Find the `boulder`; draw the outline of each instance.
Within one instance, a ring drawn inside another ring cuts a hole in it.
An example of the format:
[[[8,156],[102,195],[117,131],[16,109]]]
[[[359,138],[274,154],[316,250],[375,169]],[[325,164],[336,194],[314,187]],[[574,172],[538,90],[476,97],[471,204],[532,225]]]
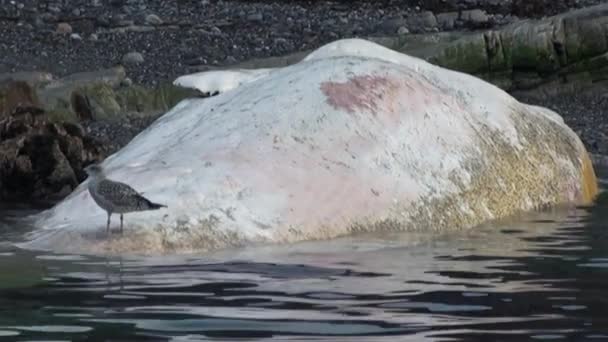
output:
[[[124,147],[101,164],[109,178],[129,184],[155,202],[168,204],[167,209],[126,214],[124,235],[105,236],[106,213],[89,197],[86,180],[58,205],[33,217],[37,229],[21,247],[57,251],[163,253],[206,250],[257,243],[285,243],[315,239],[326,239],[354,233],[387,230],[435,230],[471,228],[486,221],[557,204],[591,203],[597,192],[597,182],[589,156],[577,135],[553,111],[521,103],[500,89],[473,76],[452,71],[358,38],[333,42],[314,51],[299,63],[258,73],[242,72],[240,82],[238,72],[199,74],[201,81],[189,83],[202,91],[221,91],[217,97],[184,99]]]
[[[556,80],[567,81],[583,85],[607,78],[608,64],[604,55],[608,53],[608,4],[602,4],[569,12],[540,20],[522,20],[500,29],[461,35],[460,39],[437,42],[432,49],[427,49],[416,55],[438,65],[473,74],[493,83],[508,91],[536,89],[546,86],[553,87]],[[418,37],[401,37],[397,39],[387,40],[385,46],[402,52],[413,53],[411,41]],[[475,11],[461,13],[461,20],[475,21],[481,25],[485,19],[483,13]],[[436,17],[442,26],[451,25],[451,15],[441,14]]]
[[[0,119],[4,118],[11,115],[27,111],[31,112],[33,114],[39,114],[41,106],[34,90],[26,81],[7,81],[0,83]]]
[[[51,119],[57,121],[77,122],[81,120],[107,120],[114,121],[122,119],[128,113],[136,112],[145,115],[151,115],[167,110],[181,100],[189,96],[196,96],[196,92],[177,87],[170,84],[160,84],[154,87],[147,87],[136,85],[130,85],[123,66],[91,72],[84,72],[71,75],[55,80],[44,86],[39,87],[38,90],[41,106],[47,110]]]
[[[58,200],[71,192],[86,177],[82,170],[83,166],[101,159],[97,143],[85,136],[82,128],[77,125],[68,123],[61,124],[49,122],[44,113],[34,113],[24,110],[0,119],[0,200],[18,200],[22,201],[45,200]]]

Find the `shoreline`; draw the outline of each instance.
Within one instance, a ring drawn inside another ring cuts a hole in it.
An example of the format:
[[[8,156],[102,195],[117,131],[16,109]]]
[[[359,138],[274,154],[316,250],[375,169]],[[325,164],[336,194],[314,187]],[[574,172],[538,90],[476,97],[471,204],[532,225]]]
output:
[[[331,41],[343,38],[392,36],[412,33],[441,32],[498,28],[522,19],[553,15],[559,12],[607,2],[607,0],[580,0],[575,3],[567,0],[536,0],[534,7],[518,0],[504,0],[498,5],[492,0],[469,1],[459,0],[428,2],[414,0],[354,1],[244,1],[226,0],[178,1],[74,0],[67,6],[62,6],[62,2],[49,1],[44,4],[31,0],[12,2],[1,0],[0,17],[0,50],[11,52],[0,56],[0,74],[21,71],[44,71],[60,77],[75,73],[108,68],[123,64],[130,79],[139,84],[151,85],[208,67],[225,67],[252,59],[274,57],[317,48]],[[530,14],[519,18],[522,13]]]
[[[76,0],[63,7],[60,2],[49,1],[46,5],[27,0],[18,3],[0,0],[0,49],[10,52],[0,56],[0,84],[12,74],[36,71],[54,81],[79,73],[94,73],[119,66],[124,68],[123,74],[110,76],[122,88],[137,86],[152,87],[172,81],[181,75],[204,70],[228,68],[249,61],[278,57],[313,49],[340,38],[398,36],[412,33],[467,32],[497,28],[528,18],[553,15],[565,9],[574,9],[607,2],[608,0],[580,0],[575,6],[565,7],[564,2],[539,0],[535,3],[551,4],[545,9],[531,8],[528,17],[519,18],[514,13],[523,9],[511,6],[516,0],[505,1],[510,5],[494,6],[492,0],[447,0],[433,8],[423,8],[417,0],[387,0],[376,3],[365,1],[234,1],[120,1],[92,1]],[[599,83],[584,89],[554,95],[530,96],[524,93],[510,93],[519,101],[549,108],[557,112],[582,140],[596,164],[608,166],[608,94],[608,85]],[[134,116],[121,112],[110,119],[80,119],[78,123],[86,134],[98,141],[102,157],[106,157],[121,148],[154,121],[163,111],[154,115]],[[77,180],[83,176],[75,169]],[[180,3],[188,9],[175,7]]]

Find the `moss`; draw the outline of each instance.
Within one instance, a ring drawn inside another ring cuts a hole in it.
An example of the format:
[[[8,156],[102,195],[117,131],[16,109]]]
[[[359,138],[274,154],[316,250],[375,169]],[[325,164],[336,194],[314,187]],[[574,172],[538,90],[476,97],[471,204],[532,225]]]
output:
[[[47,111],[48,119],[52,122],[58,123],[63,122],[70,122],[75,123],[79,121],[75,113],[71,112],[72,111],[66,110],[55,109],[53,110]]]
[[[99,83],[82,87],[74,91],[78,91],[88,99],[91,105],[93,114],[95,119],[114,119],[124,112],[120,105],[116,100],[116,94],[110,85],[103,83]]]
[[[153,103],[153,97],[150,90],[142,86],[136,85],[128,87],[119,89],[116,93],[118,102],[123,109],[129,112],[147,112],[151,111],[155,109]]]
[[[575,17],[569,18],[567,17],[563,19],[563,23],[565,32],[565,45],[569,63],[575,63],[594,56],[605,53],[608,49],[608,45],[606,28],[608,24],[608,18],[604,16],[596,17]]]
[[[540,73],[550,73],[560,69],[560,59],[555,50],[553,44],[553,33],[554,27],[552,23],[547,21],[541,22],[535,22],[525,21],[501,31],[501,40],[503,44],[504,53],[510,61],[513,69],[518,70],[534,70]]]
[[[159,109],[164,111],[168,110],[184,99],[190,97],[195,97],[200,95],[197,90],[180,87],[175,86],[171,84],[160,84],[154,91],[154,106]]]
[[[136,85],[121,89],[117,91],[117,100],[122,108],[128,112],[153,113],[167,111],[185,98],[199,96],[198,92],[194,90],[175,86],[169,83],[161,84],[153,88],[147,88],[142,86]]]
[[[597,179],[587,152],[574,133],[564,126],[546,118],[514,108],[512,116],[520,136],[521,150],[515,148],[498,133],[479,133],[476,145],[481,148],[481,152],[471,152],[469,163],[463,166],[471,175],[471,184],[463,184],[454,174],[450,179],[461,190],[446,197],[423,199],[413,207],[405,207],[395,206],[388,218],[380,220],[362,220],[351,225],[348,232],[399,230],[437,230],[470,228],[489,220],[509,217],[526,210],[535,209],[539,210],[566,203],[589,204],[595,199],[598,193]],[[483,131],[492,131],[491,127],[485,127]],[[507,186],[501,187],[501,183]]]
[[[473,74],[477,74],[487,72],[489,63],[485,40],[482,34],[475,35],[464,37],[448,45],[437,55],[429,58],[430,62],[434,63],[443,67]]]

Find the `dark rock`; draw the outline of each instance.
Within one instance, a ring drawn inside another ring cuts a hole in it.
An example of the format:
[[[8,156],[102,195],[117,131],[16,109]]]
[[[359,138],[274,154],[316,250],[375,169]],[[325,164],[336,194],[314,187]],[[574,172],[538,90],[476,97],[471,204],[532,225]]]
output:
[[[84,130],[76,124],[61,124],[49,122],[45,115],[33,115],[29,112],[18,116],[8,116],[0,121],[0,200],[48,200],[59,199],[71,192],[87,176],[81,171],[84,166],[102,159],[98,142],[84,144]]]
[[[76,115],[79,120],[90,120],[94,119],[93,111],[89,98],[79,92],[74,91],[76,92],[72,92],[71,101],[72,109]]]
[[[383,33],[393,34],[397,32],[401,27],[407,26],[407,22],[406,19],[400,16],[394,16],[396,17],[391,17],[384,20],[378,25],[378,30]]]
[[[512,0],[512,14],[524,17],[542,17],[556,14],[566,10],[574,6],[577,0]]]
[[[20,114],[25,111],[33,111],[37,114],[42,107],[40,104],[37,96],[30,85],[23,81],[9,81],[2,84],[0,84],[0,119],[10,115]]]

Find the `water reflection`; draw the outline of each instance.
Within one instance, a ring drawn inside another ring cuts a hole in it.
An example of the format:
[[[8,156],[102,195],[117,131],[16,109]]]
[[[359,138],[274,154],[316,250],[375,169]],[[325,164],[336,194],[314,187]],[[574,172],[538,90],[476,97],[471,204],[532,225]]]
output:
[[[219,252],[214,254],[148,258],[108,258],[68,255],[38,254],[4,248],[0,253],[0,338],[70,340],[158,340],[191,341],[215,339],[234,340],[301,340],[398,341],[431,339],[435,341],[608,340],[606,305],[608,289],[608,204],[600,204],[589,208],[567,208],[527,215],[511,222],[493,223],[473,230],[439,235],[412,233],[371,235],[287,246],[269,246]]]

